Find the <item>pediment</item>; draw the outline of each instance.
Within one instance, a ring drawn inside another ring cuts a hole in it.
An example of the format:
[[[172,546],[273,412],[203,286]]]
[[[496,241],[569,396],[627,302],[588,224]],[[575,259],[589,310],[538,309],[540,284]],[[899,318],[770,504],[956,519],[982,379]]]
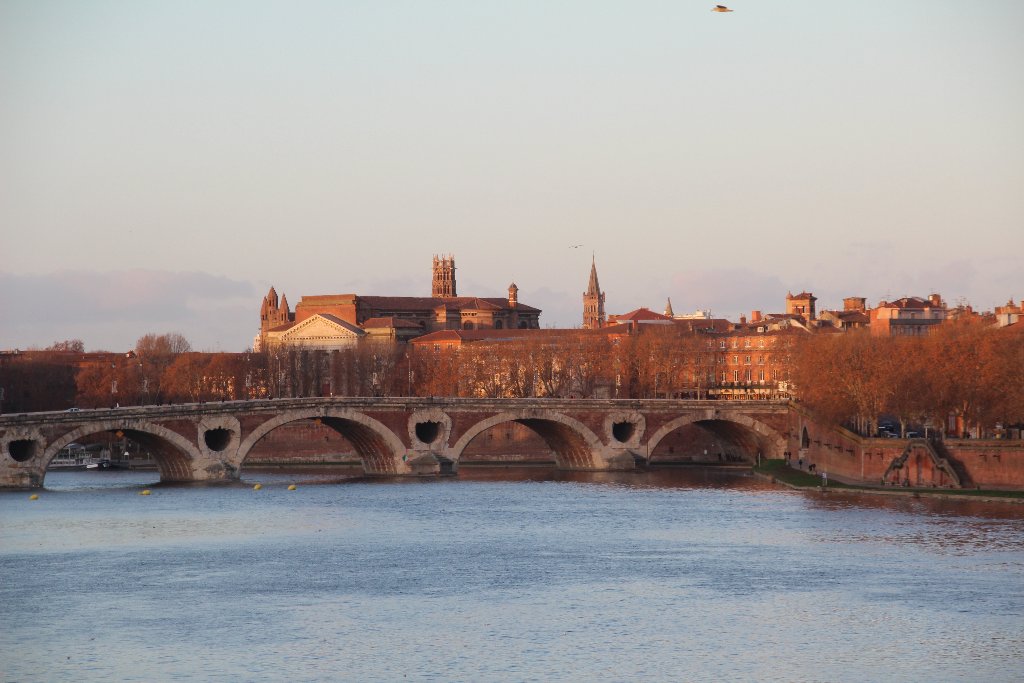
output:
[[[326,317],[320,314],[316,314],[295,325],[281,335],[281,340],[287,342],[294,342],[307,339],[323,340],[328,339],[355,339],[365,335],[364,331],[343,321]]]

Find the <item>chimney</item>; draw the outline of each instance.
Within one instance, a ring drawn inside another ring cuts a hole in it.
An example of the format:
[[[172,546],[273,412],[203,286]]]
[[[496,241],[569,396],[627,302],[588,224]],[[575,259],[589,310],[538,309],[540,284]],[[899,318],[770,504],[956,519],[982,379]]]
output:
[[[760,322],[762,318],[762,314],[760,310],[753,310],[751,313],[751,322]]]
[[[747,320],[746,316],[741,315],[740,318],[740,323],[741,325],[745,325],[747,321]]]
[[[862,297],[848,297],[843,299],[845,311],[853,311],[866,312],[866,298]]]

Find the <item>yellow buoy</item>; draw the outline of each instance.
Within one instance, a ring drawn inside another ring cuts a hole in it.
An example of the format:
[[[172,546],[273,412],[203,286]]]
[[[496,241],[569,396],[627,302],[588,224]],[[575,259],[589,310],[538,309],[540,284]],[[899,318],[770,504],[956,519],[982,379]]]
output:
[[[293,484],[288,486],[288,490],[290,491],[294,491],[297,489],[296,485]]]
[[[146,496],[151,495],[151,491],[148,489],[144,489],[138,494],[141,495]]]
[[[262,488],[262,485],[258,483],[253,486],[253,489],[258,491],[259,490]]]
[[[32,494],[31,496],[30,494],[29,500],[38,500],[39,498],[38,494]]]

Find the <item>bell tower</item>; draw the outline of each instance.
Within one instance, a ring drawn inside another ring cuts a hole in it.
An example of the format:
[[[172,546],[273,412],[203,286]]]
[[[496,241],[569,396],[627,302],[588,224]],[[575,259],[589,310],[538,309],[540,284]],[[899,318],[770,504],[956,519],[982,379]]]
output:
[[[596,267],[596,263],[592,256],[592,267],[587,291],[583,295],[583,329],[597,329],[603,327],[606,321],[604,305],[605,299],[605,293],[600,291]]]
[[[440,257],[434,254],[433,261],[432,292],[431,296],[435,298],[452,298],[457,297],[454,255],[449,255]]]

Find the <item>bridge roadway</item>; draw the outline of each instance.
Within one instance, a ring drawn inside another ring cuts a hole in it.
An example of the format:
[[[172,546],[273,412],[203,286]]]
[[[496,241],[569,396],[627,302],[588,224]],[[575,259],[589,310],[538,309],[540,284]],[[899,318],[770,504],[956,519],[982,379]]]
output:
[[[278,426],[309,419],[338,431],[360,455],[366,474],[387,476],[456,473],[462,452],[476,436],[497,425],[513,421],[535,431],[553,451],[558,468],[581,470],[631,469],[649,458],[660,441],[675,430],[696,423],[737,445],[746,453],[781,458],[799,429],[798,417],[786,401],[714,401],[668,400],[408,398],[331,397],[243,401],[0,415],[0,487],[32,488],[42,486],[48,463],[67,445],[94,434],[110,433],[136,441],[154,456],[163,482],[217,481],[238,479],[245,459],[256,443]]]

